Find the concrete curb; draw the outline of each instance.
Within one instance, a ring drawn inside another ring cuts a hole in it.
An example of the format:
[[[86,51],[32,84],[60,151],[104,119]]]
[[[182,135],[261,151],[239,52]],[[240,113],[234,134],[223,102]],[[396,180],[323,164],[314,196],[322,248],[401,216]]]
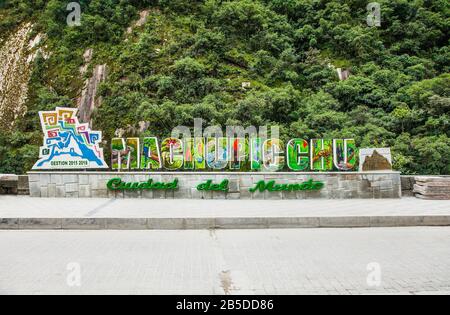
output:
[[[297,228],[358,228],[381,227],[412,227],[435,226],[450,226],[450,216],[365,216],[355,217],[349,216],[347,217],[284,217],[280,218],[274,217],[222,218],[0,218],[0,230],[197,230],[220,229],[274,229]]]

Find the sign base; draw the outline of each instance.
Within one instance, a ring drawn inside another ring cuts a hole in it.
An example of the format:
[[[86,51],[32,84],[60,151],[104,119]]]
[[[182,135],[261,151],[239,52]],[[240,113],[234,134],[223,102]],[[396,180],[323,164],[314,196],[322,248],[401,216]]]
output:
[[[34,197],[49,198],[134,198],[157,199],[190,199],[269,200],[322,199],[369,199],[398,198],[402,196],[400,173],[389,171],[385,172],[311,173],[234,173],[230,172],[222,173],[208,172],[202,173],[194,172],[190,173],[182,172],[128,172],[124,173],[112,172],[39,172],[29,172],[30,195]]]

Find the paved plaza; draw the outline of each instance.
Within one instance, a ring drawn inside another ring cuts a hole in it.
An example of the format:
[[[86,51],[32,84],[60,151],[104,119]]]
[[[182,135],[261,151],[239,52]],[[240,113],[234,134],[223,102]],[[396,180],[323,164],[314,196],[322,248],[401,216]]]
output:
[[[417,228],[327,229],[242,230],[186,231],[0,231],[0,294],[175,294],[376,294],[380,293],[397,294],[450,294],[450,227],[422,227]]]
[[[178,200],[163,199],[159,200],[135,199],[103,199],[39,198],[33,198],[25,196],[0,196],[0,218],[55,218],[105,218],[109,217],[122,218],[139,218],[143,217],[166,218],[177,218],[252,217],[308,217],[315,216],[322,217],[337,216],[341,217],[352,216],[450,216],[450,200],[424,200],[413,198],[369,200],[361,199],[331,200],[324,199],[304,200]]]
[[[309,216],[313,213],[318,216],[354,216],[385,215],[450,215],[450,201],[444,200],[424,200],[413,198],[369,200],[359,199],[333,200],[320,199],[310,200],[180,200],[112,199],[94,198],[90,199],[52,198],[33,198],[25,196],[0,196],[0,217],[64,217],[68,218],[81,217],[136,217],[149,216],[162,218],[169,217],[173,218],[190,216],[195,217],[233,217],[237,216],[246,217],[264,216],[268,217],[281,216]]]
[[[450,201],[429,201],[412,198],[406,198],[395,200],[280,200],[157,200],[135,199],[71,199],[12,197],[0,197],[0,230],[25,230],[29,229],[72,230],[161,230],[224,229],[292,228],[369,227],[450,226]]]

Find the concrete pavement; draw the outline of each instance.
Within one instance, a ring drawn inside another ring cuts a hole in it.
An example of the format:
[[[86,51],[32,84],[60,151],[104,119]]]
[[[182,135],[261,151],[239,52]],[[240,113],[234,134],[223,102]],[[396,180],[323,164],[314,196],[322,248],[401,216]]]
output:
[[[0,294],[232,294],[450,294],[450,228],[390,228],[364,229],[314,229],[195,231],[0,231]]]
[[[377,200],[285,200],[281,201],[241,200],[159,200],[133,199],[65,199],[18,197],[0,196],[0,229],[123,229],[127,230],[164,229],[216,229],[284,228],[351,227],[429,226],[450,226],[450,201],[429,201],[412,198]]]

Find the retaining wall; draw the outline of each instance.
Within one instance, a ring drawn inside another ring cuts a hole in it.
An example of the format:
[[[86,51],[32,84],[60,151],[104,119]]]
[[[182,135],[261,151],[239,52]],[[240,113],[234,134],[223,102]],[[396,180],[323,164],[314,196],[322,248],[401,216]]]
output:
[[[332,199],[364,199],[401,198],[402,194],[400,172],[378,172],[370,173],[366,172],[338,173],[298,173],[294,172],[286,173],[207,173],[155,172],[147,173],[87,172],[29,172],[30,195],[34,197],[83,198],[137,198],[160,199],[296,199],[311,199],[315,198]],[[108,189],[106,184],[114,178],[120,178],[126,182],[147,182],[150,178],[155,182],[171,182],[178,179],[178,190],[112,191]],[[281,191],[271,192],[267,191],[250,193],[250,189],[256,186],[259,181],[274,181],[278,184],[300,184],[311,179],[325,183],[324,187],[317,191],[299,191],[293,192]],[[229,182],[229,192],[198,191],[197,186],[210,180],[219,185],[226,178]]]

